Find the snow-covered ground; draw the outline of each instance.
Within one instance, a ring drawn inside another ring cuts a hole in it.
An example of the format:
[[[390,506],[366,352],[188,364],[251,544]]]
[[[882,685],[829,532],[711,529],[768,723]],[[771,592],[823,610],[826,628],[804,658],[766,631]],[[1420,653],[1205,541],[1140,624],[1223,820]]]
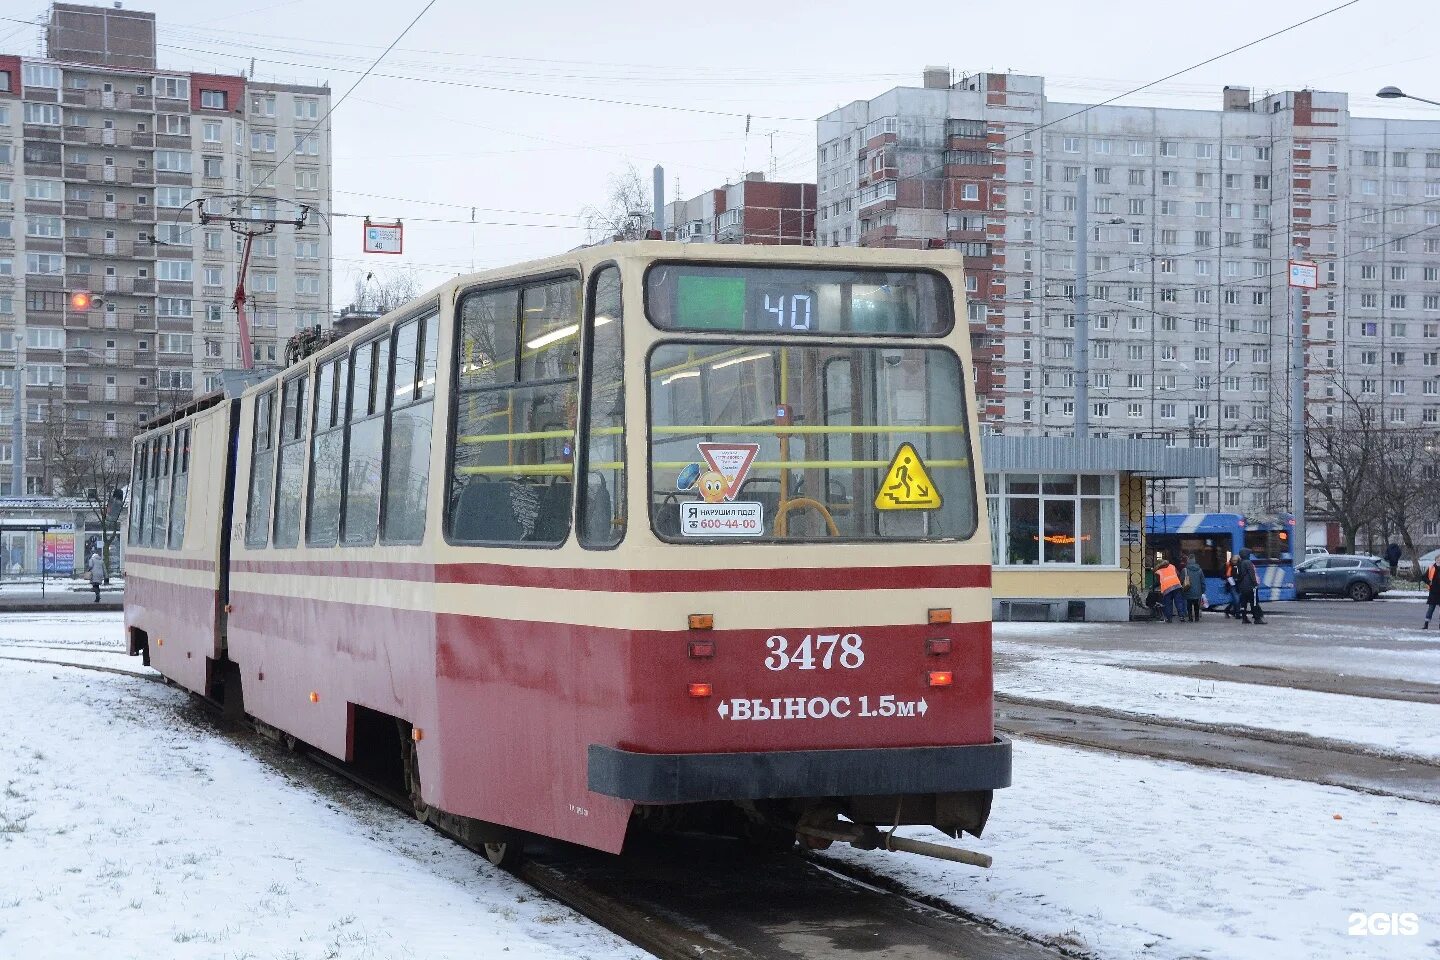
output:
[[[979,871],[927,859],[832,848],[832,855],[862,864],[978,915],[1102,958],[1269,960],[1436,957],[1440,952],[1440,887],[1433,854],[1440,831],[1440,807],[1299,782],[1018,741],[1015,747],[1013,786],[998,793],[984,839],[950,840],[928,828],[901,828],[917,838],[989,852],[996,860],[991,870]],[[1348,933],[1353,913],[1415,913],[1419,934],[1355,937]]]
[[[271,958],[626,957],[643,955],[378,802],[338,805],[309,777],[297,782],[195,719],[182,694],[152,681],[137,660],[121,656],[119,614],[0,615],[0,759],[0,958]],[[1016,743],[1014,786],[999,793],[985,838],[959,841],[996,857],[988,872],[899,854],[832,850],[983,918],[1105,960],[1221,958],[1237,960],[1435,956],[1440,950],[1440,888],[1433,871],[1440,806],[1279,779],[1022,741]],[[1024,674],[1051,700],[1094,689],[1125,693],[1105,671],[1150,677],[1123,667],[1129,656],[1091,650],[1025,650],[1025,636],[997,624],[997,647],[1008,649],[1001,686]],[[1417,936],[1348,936],[1354,913],[1416,913]],[[1277,697],[1271,719],[1334,709],[1333,700],[1286,699],[1292,690],[1254,687]],[[1071,680],[1040,670],[1016,673],[1026,659],[1068,662]],[[37,658],[135,671],[136,677],[25,661]],[[1223,717],[1227,700],[1203,706]],[[940,842],[934,831],[915,829],[912,834]]]
[[[306,783],[292,782],[205,726],[196,726],[184,695],[149,679],[0,659],[0,776],[0,958],[67,958],[256,958],[353,958],[359,960],[499,957],[614,958],[648,956],[380,803],[340,806]],[[93,660],[93,651],[41,649],[119,644],[119,616],[110,614],[0,623],[0,655]],[[138,666],[138,661],[108,654],[108,666]]]
[[[1297,733],[1354,744],[1400,756],[1440,760],[1440,705],[1369,698],[1156,673],[1071,659],[1049,658],[1017,659],[996,675],[997,693],[1117,710],[1135,714],[1207,723]]]

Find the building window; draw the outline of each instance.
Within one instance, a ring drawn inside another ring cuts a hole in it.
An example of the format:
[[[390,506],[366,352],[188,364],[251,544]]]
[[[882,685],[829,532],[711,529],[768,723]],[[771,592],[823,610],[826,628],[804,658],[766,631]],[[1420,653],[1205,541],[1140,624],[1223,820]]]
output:
[[[1118,504],[1115,475],[1034,474],[991,474],[985,478],[991,509],[992,561],[1001,566],[1113,566],[1117,564]]]
[[[217,109],[222,110],[226,109],[226,92],[221,90],[201,89],[200,94],[200,106],[205,109]],[[216,126],[218,132],[219,125],[217,121]],[[217,131],[216,142],[219,139]]]
[[[155,97],[174,100],[188,100],[190,95],[189,82],[188,77],[156,77],[154,83]]]

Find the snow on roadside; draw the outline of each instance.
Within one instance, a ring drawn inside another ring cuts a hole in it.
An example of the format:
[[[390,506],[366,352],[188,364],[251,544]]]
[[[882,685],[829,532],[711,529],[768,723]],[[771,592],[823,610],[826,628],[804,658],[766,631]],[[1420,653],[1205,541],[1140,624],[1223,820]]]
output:
[[[340,958],[352,960],[471,958],[481,956],[624,958],[649,956],[486,865],[483,860],[368,798],[341,806],[310,785],[292,782],[215,733],[192,725],[193,710],[183,693],[146,680],[0,659],[0,727],[9,733],[0,746],[0,957],[92,958]],[[23,634],[63,642],[67,631],[87,632],[68,618],[46,618],[26,627]],[[19,625],[3,623],[0,635],[8,644]]]
[[[1015,743],[1014,786],[998,792],[984,839],[950,840],[927,828],[901,828],[914,837],[989,852],[996,862],[988,872],[908,855],[856,851],[836,845],[829,854],[866,867],[984,918],[1100,957],[1169,960],[1210,957],[1232,960],[1310,960],[1335,957],[1385,958],[1434,957],[1440,947],[1440,913],[1432,852],[1440,827],[1440,807],[1294,781],[1021,741]],[[1419,935],[1355,937],[1347,934],[1351,912],[1419,914]]]
[[[998,694],[1105,708],[1148,716],[1297,733],[1370,747],[1400,755],[1430,759],[1440,758],[1440,704],[1390,700],[1152,673],[1115,666],[1042,656],[996,663],[995,688]]]
[[[115,611],[101,612],[78,611],[40,614],[30,613],[0,613],[0,648],[20,645],[101,647],[123,652],[124,648],[123,614]]]

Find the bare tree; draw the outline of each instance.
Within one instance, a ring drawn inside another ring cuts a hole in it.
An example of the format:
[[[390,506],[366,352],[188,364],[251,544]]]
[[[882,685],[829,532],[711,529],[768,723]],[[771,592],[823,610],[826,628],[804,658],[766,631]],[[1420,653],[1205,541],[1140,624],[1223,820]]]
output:
[[[355,276],[352,307],[360,311],[371,311],[384,314],[415,299],[424,291],[424,287],[413,269],[397,268],[390,270],[378,270]]]
[[[608,196],[601,206],[586,206],[580,213],[589,244],[599,243],[611,240],[630,240],[643,238],[653,224],[653,207],[651,189],[644,182],[635,166],[631,164],[623,171],[610,177]]]
[[[1317,516],[1339,524],[1347,548],[1354,552],[1359,531],[1382,521],[1385,515],[1380,486],[1386,442],[1384,438],[1378,408],[1361,402],[1351,390],[1336,382],[1341,393],[1339,419],[1327,418],[1322,422],[1312,417],[1307,424],[1305,450],[1305,471],[1307,494]]]
[[[39,432],[42,451],[48,465],[51,492],[56,495],[73,497],[83,502],[100,527],[102,555],[108,576],[112,535],[116,530],[114,518],[125,505],[125,490],[129,482],[131,458],[131,430],[117,431],[115,436],[106,436],[104,429],[89,421],[72,420],[60,414],[49,416]]]
[[[1399,536],[1405,553],[1410,557],[1412,571],[1418,571],[1419,550],[1415,537],[1426,519],[1434,516],[1437,506],[1436,476],[1440,461],[1440,435],[1431,429],[1385,429],[1381,447],[1381,455],[1376,485],[1377,499],[1382,511],[1380,521],[1382,538],[1388,542],[1390,536]]]

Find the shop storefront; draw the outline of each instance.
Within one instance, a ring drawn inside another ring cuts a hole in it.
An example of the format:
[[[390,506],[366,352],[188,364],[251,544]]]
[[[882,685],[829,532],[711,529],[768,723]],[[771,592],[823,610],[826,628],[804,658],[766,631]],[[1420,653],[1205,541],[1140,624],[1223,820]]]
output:
[[[982,439],[992,546],[994,613],[996,620],[1128,620],[1132,585],[1139,589],[1143,567],[1141,536],[1144,524],[1146,483],[1153,480],[1213,477],[1218,465],[1213,450],[1168,448],[1161,441],[1094,438],[989,436]]]

